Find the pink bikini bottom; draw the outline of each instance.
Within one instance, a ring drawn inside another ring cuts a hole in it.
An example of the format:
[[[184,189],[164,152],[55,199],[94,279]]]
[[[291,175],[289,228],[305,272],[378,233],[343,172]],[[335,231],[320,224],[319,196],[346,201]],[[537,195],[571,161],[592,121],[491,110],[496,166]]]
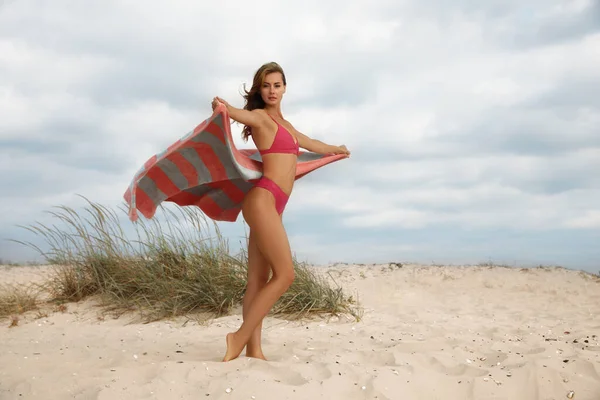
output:
[[[270,179],[264,176],[256,181],[252,181],[255,183],[255,187],[260,187],[265,189],[271,192],[275,199],[275,204],[277,212],[281,215],[285,208],[288,201],[289,197],[277,184]]]

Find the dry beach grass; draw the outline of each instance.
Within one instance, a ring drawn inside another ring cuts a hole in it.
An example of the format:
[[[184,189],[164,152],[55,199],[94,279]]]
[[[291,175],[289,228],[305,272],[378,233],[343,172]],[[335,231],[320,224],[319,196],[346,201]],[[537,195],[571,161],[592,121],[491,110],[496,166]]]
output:
[[[40,289],[48,293],[53,302],[65,302],[78,301],[94,296],[108,309],[118,313],[136,311],[147,321],[200,312],[219,316],[224,315],[241,303],[244,292],[247,269],[247,258],[245,252],[233,257],[216,224],[210,224],[200,211],[193,208],[179,208],[177,212],[161,209],[164,213],[151,220],[141,220],[135,226],[135,239],[130,239],[120,222],[118,212],[92,202],[80,213],[68,207],[59,207],[51,213],[63,226],[39,224],[23,227],[43,238],[49,248],[44,251],[32,243],[21,243],[36,249],[46,258],[47,262],[56,266],[48,280]],[[321,277],[315,274],[303,263],[295,261],[296,278],[292,286],[274,307],[273,314],[296,318],[323,313],[335,314],[348,313],[359,319],[360,309],[351,296],[346,296],[341,287],[333,287]]]

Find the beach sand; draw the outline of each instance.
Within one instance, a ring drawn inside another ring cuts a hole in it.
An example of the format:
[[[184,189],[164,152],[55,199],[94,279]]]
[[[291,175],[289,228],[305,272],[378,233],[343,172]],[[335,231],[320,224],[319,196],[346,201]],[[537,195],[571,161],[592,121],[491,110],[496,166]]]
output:
[[[506,400],[566,399],[571,390],[576,400],[600,400],[600,279],[588,274],[560,268],[521,269],[489,266],[349,265],[317,267],[358,298],[365,310],[361,322],[345,316],[292,322],[268,316],[263,333],[265,361],[242,357],[227,363],[220,362],[225,352],[225,334],[237,328],[241,322],[241,309],[235,309],[232,315],[202,322],[187,318],[143,324],[125,315],[115,319],[89,301],[67,305],[66,311],[30,312],[21,316],[18,325],[10,328],[10,319],[0,320],[0,399],[100,399],[104,400],[135,399],[448,399]],[[49,267],[0,268],[0,283],[42,282]]]

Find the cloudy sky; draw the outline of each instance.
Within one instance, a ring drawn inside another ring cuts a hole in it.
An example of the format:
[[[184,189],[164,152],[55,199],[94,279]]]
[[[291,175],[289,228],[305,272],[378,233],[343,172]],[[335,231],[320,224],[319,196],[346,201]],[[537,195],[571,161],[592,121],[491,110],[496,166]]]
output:
[[[285,69],[289,84],[283,107],[285,117],[307,135],[335,144],[347,144],[353,157],[327,166],[298,181],[284,217],[293,249],[299,258],[313,263],[411,261],[430,263],[494,262],[515,265],[555,264],[596,272],[600,269],[600,8],[599,0],[466,0],[462,1],[402,0],[270,2],[229,0],[221,6],[205,1],[64,1],[0,0],[0,238],[31,239],[18,225],[52,220],[43,212],[57,205],[81,206],[77,193],[109,207],[117,207],[134,173],[147,158],[167,147],[211,114],[210,101],[216,94],[242,107],[241,89],[263,62],[278,61]],[[30,250],[4,240],[0,242],[0,258],[19,261],[36,258]],[[234,249],[244,232],[243,221],[220,224]],[[238,147],[253,147],[239,139]],[[240,127],[234,125],[234,136],[239,137]]]

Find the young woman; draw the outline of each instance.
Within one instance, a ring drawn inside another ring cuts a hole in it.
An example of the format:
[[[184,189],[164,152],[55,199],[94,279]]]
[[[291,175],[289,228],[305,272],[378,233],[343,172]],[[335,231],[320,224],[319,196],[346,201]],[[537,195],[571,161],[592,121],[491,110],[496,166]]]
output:
[[[235,332],[227,334],[226,339],[227,349],[223,361],[228,361],[237,358],[246,346],[246,356],[265,359],[261,346],[262,321],[279,298],[291,285],[295,277],[290,246],[281,218],[294,184],[297,158],[300,147],[312,152],[323,154],[351,154],[345,146],[334,146],[312,139],[296,130],[289,122],[284,119],[281,110],[281,102],[286,90],[286,79],[283,70],[277,63],[272,62],[262,65],[255,74],[250,91],[246,91],[244,109],[235,108],[219,97],[214,98],[212,103],[213,111],[221,101],[227,108],[230,118],[244,125],[243,136],[246,141],[250,135],[262,157],[263,167],[263,175],[246,196],[242,206],[242,214],[250,229],[248,249],[248,271],[247,286],[243,302],[243,322],[240,328]],[[272,269],[273,275],[269,281],[269,274]]]

